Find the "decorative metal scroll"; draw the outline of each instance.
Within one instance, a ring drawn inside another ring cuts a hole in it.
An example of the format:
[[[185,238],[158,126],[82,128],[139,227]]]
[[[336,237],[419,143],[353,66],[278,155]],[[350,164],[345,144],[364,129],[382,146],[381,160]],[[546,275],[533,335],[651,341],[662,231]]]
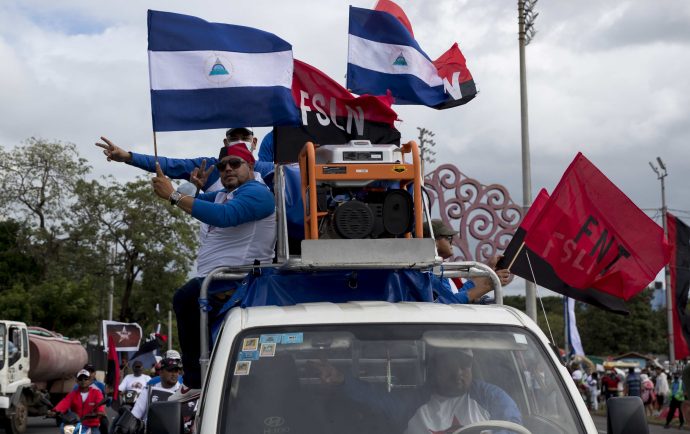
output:
[[[522,207],[514,203],[505,187],[498,184],[485,185],[461,173],[455,165],[443,164],[425,176],[425,184],[432,210],[438,209],[441,218],[447,225],[460,232],[453,240],[453,245],[461,253],[453,259],[457,260],[474,260],[484,262],[505,249],[522,219]]]

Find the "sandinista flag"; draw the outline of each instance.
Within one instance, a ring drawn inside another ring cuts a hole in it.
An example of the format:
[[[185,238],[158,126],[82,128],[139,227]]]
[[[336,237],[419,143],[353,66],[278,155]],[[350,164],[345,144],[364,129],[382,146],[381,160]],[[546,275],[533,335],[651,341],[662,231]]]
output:
[[[549,196],[546,190],[542,189],[527,212],[506,249],[502,258],[497,265],[497,269],[508,268],[514,274],[567,297],[616,313],[626,315],[630,313],[622,299],[600,291],[594,288],[576,288],[566,283],[557,276],[552,265],[543,259],[529,248],[524,245],[524,240],[534,222],[548,201]]]
[[[456,43],[436,61],[432,61],[415,40],[409,22],[400,8],[396,5],[398,12],[388,7],[379,7],[383,10],[372,10],[350,7],[347,88],[358,94],[386,95],[389,91],[395,99],[395,104],[419,104],[441,109],[462,105],[473,99],[477,92],[472,76],[467,68],[465,59]]]
[[[662,267],[668,262],[670,252],[662,228],[642,211],[580,152],[579,152],[564,174],[558,185],[529,229],[524,241],[526,246],[552,266],[557,276],[567,284],[577,288],[592,288],[626,300],[643,290],[655,277]]]
[[[346,89],[318,69],[299,60],[295,60],[292,88],[293,97],[300,113],[300,127],[276,127],[274,139],[276,144],[275,162],[288,162],[295,161],[299,152],[307,140],[319,144],[346,144],[349,140],[366,139],[373,143],[400,144],[400,133],[394,128],[394,122],[397,118],[396,112],[391,107],[392,97],[366,95],[355,97]]]
[[[671,248],[670,270],[673,312],[674,355],[678,361],[690,356],[690,349],[687,345],[690,341],[690,316],[687,309],[688,297],[690,290],[690,227],[671,213],[667,213],[667,219],[668,237]]]
[[[210,23],[192,16],[148,10],[149,43],[148,47],[153,131],[175,131],[250,126],[264,126],[296,124],[300,117],[291,95],[293,60],[291,45],[273,34],[249,27],[218,23]]]
[[[378,0],[374,8],[374,10],[386,12],[392,15],[401,22],[401,23],[409,32],[414,38],[414,35],[411,24],[408,18],[402,9],[397,4],[392,1],[388,0]]]

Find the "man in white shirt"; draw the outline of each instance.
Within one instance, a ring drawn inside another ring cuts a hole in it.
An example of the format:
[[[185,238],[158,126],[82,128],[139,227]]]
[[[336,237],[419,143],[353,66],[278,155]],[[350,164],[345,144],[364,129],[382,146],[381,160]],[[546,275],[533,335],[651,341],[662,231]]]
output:
[[[431,395],[427,403],[419,407],[408,423],[405,434],[449,433],[470,424],[488,420],[502,420],[521,424],[521,414],[512,398],[497,386],[478,380],[474,380],[472,375],[473,353],[471,349],[457,349],[437,349],[430,354],[429,369]]]
[[[132,414],[139,419],[145,421],[147,415],[150,402],[166,401],[183,386],[178,382],[178,378],[182,370],[182,364],[180,359],[170,358],[164,358],[161,362],[160,383],[154,385],[150,385],[142,390],[132,410]]]
[[[151,378],[150,376],[143,373],[143,363],[138,360],[132,364],[133,374],[126,375],[119,385],[118,390],[123,393],[129,390],[135,390],[139,394],[143,391],[146,385]]]

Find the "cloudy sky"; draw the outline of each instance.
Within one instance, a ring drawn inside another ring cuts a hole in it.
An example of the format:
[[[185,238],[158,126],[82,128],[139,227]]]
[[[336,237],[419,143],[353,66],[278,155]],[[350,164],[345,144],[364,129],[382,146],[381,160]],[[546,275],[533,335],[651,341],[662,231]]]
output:
[[[536,37],[527,48],[529,111],[533,195],[543,186],[551,191],[576,152],[581,151],[639,206],[655,216],[653,209],[660,207],[660,185],[647,163],[660,156],[668,167],[667,200],[669,208],[690,223],[690,115],[690,1],[588,0],[575,2],[541,0],[537,6]],[[88,0],[3,0],[0,4],[0,146],[10,149],[32,136],[76,143],[82,156],[88,159],[96,175],[111,173],[125,181],[139,172],[123,165],[107,164],[93,144],[102,134],[128,149],[152,154],[152,142],[147,55],[146,9],[155,9],[194,15],[207,20],[251,26],[275,33],[292,44],[295,57],[312,64],[343,84],[346,67],[348,5],[371,8],[375,0],[338,1],[334,0],[133,1],[95,2]],[[441,112],[423,107],[397,106],[403,139],[416,139],[418,125],[435,131],[439,161],[456,164],[462,172],[487,184],[504,183],[518,203],[522,202],[521,175],[519,72],[516,0],[398,0],[411,21],[419,44],[434,59],[457,40],[481,93],[470,104]],[[221,130],[158,134],[160,154],[170,156],[215,155],[222,136]]]

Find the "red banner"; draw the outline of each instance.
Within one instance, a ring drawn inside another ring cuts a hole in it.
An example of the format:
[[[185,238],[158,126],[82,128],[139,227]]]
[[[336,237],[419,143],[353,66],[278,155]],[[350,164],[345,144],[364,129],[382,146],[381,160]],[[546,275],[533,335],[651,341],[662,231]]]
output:
[[[569,285],[578,288],[593,288],[626,300],[643,290],[655,277],[661,268],[669,261],[669,250],[662,229],[642,211],[589,161],[579,152],[542,210],[534,221],[525,238],[525,245],[551,265],[559,278]]]
[[[397,118],[396,112],[390,107],[394,99],[389,96],[378,96],[364,95],[356,97],[345,88],[319,70],[299,60],[295,60],[292,88],[293,97],[301,113],[301,126],[276,127],[274,131],[275,149],[275,162],[297,162],[297,156],[307,140],[318,144],[341,144],[353,140],[367,139],[376,144],[400,144],[400,133],[394,128],[394,122]]]
[[[532,204],[506,249],[503,256],[497,265],[497,269],[508,268],[514,274],[570,298],[619,314],[627,315],[629,312],[623,300],[593,288],[577,288],[567,284],[556,275],[552,266],[538,255],[523,244],[527,234],[549,200],[549,196],[546,190],[542,189]]]
[[[398,5],[393,2],[389,0],[378,0],[378,1],[374,8],[376,10],[386,12],[396,17],[401,23],[410,33],[414,38],[414,36],[411,24],[408,18],[402,9]]]
[[[671,294],[673,319],[674,353],[676,360],[683,360],[690,355],[688,344],[690,340],[690,316],[687,311],[688,297],[690,290],[690,227],[672,214],[667,213],[668,240],[671,246],[670,272],[671,284]]]
[[[532,225],[539,215],[548,201],[550,197],[545,188],[540,191],[530,207],[529,208],[527,213],[521,222],[520,226],[527,231],[529,231]]]

